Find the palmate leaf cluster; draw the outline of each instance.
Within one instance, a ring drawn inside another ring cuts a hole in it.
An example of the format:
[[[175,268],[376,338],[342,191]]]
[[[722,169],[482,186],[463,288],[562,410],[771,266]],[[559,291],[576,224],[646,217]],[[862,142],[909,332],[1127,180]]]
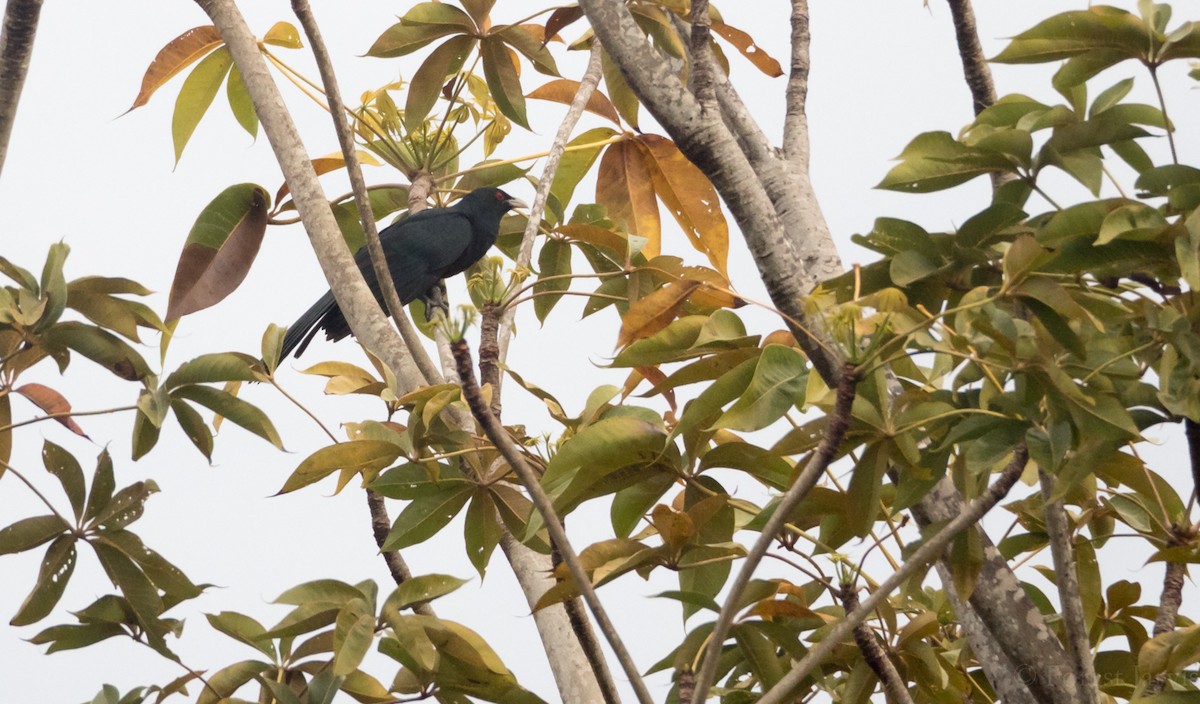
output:
[[[846,613],[845,592],[876,585],[863,554],[876,551],[895,567],[924,537],[904,525],[906,512],[947,476],[967,500],[980,495],[1021,444],[1068,509],[1084,617],[1103,693],[1116,701],[1136,701],[1152,677],[1167,675],[1167,691],[1195,697],[1195,686],[1182,674],[1200,658],[1200,630],[1186,606],[1171,628],[1156,634],[1157,594],[1100,570],[1118,541],[1137,540],[1152,565],[1197,561],[1193,489],[1143,458],[1138,445],[1200,416],[1200,174],[1169,137],[1192,116],[1168,117],[1169,98],[1155,105],[1128,102],[1135,79],[1156,82],[1161,65],[1200,57],[1199,31],[1190,22],[1172,25],[1169,7],[1143,1],[1137,14],[1102,6],[1052,17],[1012,39],[996,61],[1062,64],[1052,80],[1062,104],[1005,95],[957,134],[931,131],[912,140],[879,187],[915,193],[949,189],[979,177],[995,177],[994,198],[953,232],[932,232],[900,218],[882,218],[855,240],[879,258],[821,285],[807,301],[809,312],[860,379],[835,469],[794,507],[772,553],[785,565],[724,602],[730,575],[828,429],[835,394],[810,367],[789,331],[748,328],[727,269],[728,228],[705,174],[639,119],[637,99],[605,54],[603,91],[588,106],[600,126],[581,128],[555,175],[530,271],[491,261],[476,272],[471,296],[484,315],[527,302],[548,331],[564,315],[566,294],[584,294],[583,316],[614,309],[618,384],[600,386],[573,415],[536,370],[505,369],[506,383],[540,398],[557,428],[547,436],[530,434],[519,418],[505,418],[561,518],[592,501],[608,501],[612,535],[577,550],[594,586],[669,571],[679,584],[657,598],[681,611],[687,635],[646,670],[687,677],[709,648],[722,648],[715,694],[728,703],[752,702],[777,683]],[[53,415],[70,411],[62,393],[17,378],[47,356],[62,366],[82,355],[135,384],[134,460],[150,452],[172,416],[206,458],[214,440],[200,407],[281,446],[270,419],[238,394],[243,382],[275,382],[280,328],[266,332],[260,358],[238,353],[207,354],[159,376],[133,347],[139,328],[170,332],[192,312],[220,303],[250,272],[263,232],[293,208],[286,190],[241,183],[224,189],[201,214],[182,249],[165,324],[147,307],[126,297],[146,292],[124,279],[64,279],[65,246],[53,247],[42,277],[0,261],[14,285],[0,289],[0,461],[12,457],[12,391]],[[406,582],[380,602],[378,585],[329,578],[294,587],[275,601],[292,609],[273,627],[234,611],[207,616],[208,624],[255,653],[154,687],[102,691],[96,701],[140,701],[190,692],[204,703],[251,695],[283,702],[326,702],[339,691],[366,703],[421,696],[439,701],[537,702],[481,637],[464,624],[408,610],[455,590],[463,580],[435,573]],[[493,24],[490,1],[416,4],[367,51],[380,61],[413,57],[411,78],[365,94],[354,124],[362,150],[408,176],[431,175],[443,203],[457,191],[533,178],[529,168],[497,158],[513,125],[529,127],[528,99],[568,103],[576,83],[560,76],[555,53],[591,44],[588,29],[571,46],[554,39],[582,17],[577,8],[555,9],[543,23]],[[372,357],[372,369],[342,361],[319,362],[305,372],[327,379],[326,393],[380,398],[377,416],[341,420],[347,439],[311,452],[280,480],[280,494],[336,478],[338,492],[357,482],[388,498],[396,516],[382,547],[390,551],[441,538],[453,519],[463,516],[462,546],[483,576],[505,531],[536,551],[551,552],[545,526],[502,455],[467,424],[461,387],[451,382],[402,391],[392,372]],[[33,591],[13,622],[30,625],[47,617],[64,593],[81,542],[91,548],[118,590],[33,638],[56,651],[127,635],[174,659],[165,637],[180,631],[166,611],[202,590],[128,530],[155,487],[150,479],[116,491],[106,452],[86,486],[78,460],[48,441],[42,455],[75,519],[53,513],[25,518],[0,531],[0,555],[49,545]],[[917,701],[948,702],[995,696],[942,589],[920,574],[885,601],[868,627]],[[149,69],[134,108],[193,62],[174,119],[177,158],[223,80],[238,122],[255,126],[219,35],[199,27],[170,42]],[[880,687],[876,670],[848,639],[794,693],[825,692],[839,702],[868,702]],[[997,545],[1013,564],[1037,557],[1048,544],[1044,496],[1027,492],[1003,504],[1012,524]],[[686,2],[631,2],[638,23],[666,62],[686,75],[689,56],[674,19],[689,21]],[[946,564],[960,597],[976,588],[984,546],[973,530],[956,539]],[[780,69],[749,37],[713,14],[712,31],[769,76]],[[403,213],[408,190],[389,185],[370,190],[376,218]],[[1039,584],[1035,566],[1019,572],[1026,592],[1056,629],[1061,618]],[[351,248],[363,241],[353,202],[347,195],[330,202]],[[580,590],[563,564],[537,609],[574,598]],[[512,216],[503,225],[498,248],[515,260],[525,216]],[[727,643],[710,643],[715,613],[726,607],[738,615]],[[262,39],[265,45],[298,48],[299,34],[281,22]],[[394,661],[392,671],[374,676],[359,668],[372,648]],[[1107,85],[1105,70],[1134,61],[1149,72]],[[1092,197],[1071,202],[1055,171],[1083,185]],[[677,244],[665,238],[660,202],[686,236]],[[313,160],[319,174],[345,166],[339,156]],[[526,66],[552,79],[530,92]],[[584,195],[578,185],[594,171],[596,191]],[[485,159],[463,170],[474,143]],[[69,309],[91,322],[62,319]]]

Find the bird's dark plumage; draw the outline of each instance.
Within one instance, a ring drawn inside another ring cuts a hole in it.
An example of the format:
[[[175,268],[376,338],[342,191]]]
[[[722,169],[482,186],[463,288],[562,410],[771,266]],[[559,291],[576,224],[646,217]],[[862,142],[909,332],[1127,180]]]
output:
[[[380,240],[388,268],[401,302],[405,304],[422,297],[428,299],[441,280],[462,272],[485,255],[496,239],[501,219],[512,208],[525,205],[497,188],[481,188],[473,191],[450,207],[423,210],[381,230]],[[280,358],[285,358],[295,349],[296,358],[301,355],[318,330],[324,330],[328,339],[336,341],[350,335],[349,326],[331,291],[326,293],[289,328],[284,340]],[[355,254],[355,261],[375,298],[382,306],[382,293],[365,247]]]

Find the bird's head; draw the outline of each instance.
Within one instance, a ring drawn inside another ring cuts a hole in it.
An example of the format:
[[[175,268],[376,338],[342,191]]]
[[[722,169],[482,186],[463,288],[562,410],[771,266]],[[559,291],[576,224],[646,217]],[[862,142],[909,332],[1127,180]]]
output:
[[[462,199],[461,204],[465,207],[482,211],[498,211],[502,214],[515,208],[529,208],[526,203],[497,188],[480,188],[474,190]]]

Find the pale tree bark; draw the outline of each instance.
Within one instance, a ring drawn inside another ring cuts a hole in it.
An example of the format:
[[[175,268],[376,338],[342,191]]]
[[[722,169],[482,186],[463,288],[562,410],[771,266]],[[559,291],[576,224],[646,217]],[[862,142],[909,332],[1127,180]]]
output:
[[[841,264],[804,166],[808,161],[807,128],[803,104],[807,85],[807,14],[804,0],[793,1],[793,36],[804,45],[794,48],[789,82],[785,148],[781,155],[759,131],[727,82],[716,84],[723,115],[704,114],[693,94],[665,67],[622,2],[615,0],[581,0],[581,5],[597,35],[635,93],[689,159],[703,170],[721,195],[744,236],[774,305],[783,313],[816,369],[832,388],[839,373],[836,353],[817,327],[803,315],[801,299],[816,284],[841,272]],[[1016,671],[1026,676],[1030,689],[1039,701],[1072,704],[1076,701],[1073,672],[1061,646],[999,552],[993,547],[985,553],[984,575],[969,601],[999,646]],[[948,517],[960,514],[964,501],[948,480],[937,486],[920,504],[918,515]],[[998,679],[1004,672],[990,674]]]
[[[42,4],[42,0],[9,0],[6,5],[0,36],[0,172],[2,172],[23,86],[28,70]]]
[[[425,379],[408,354],[399,336],[385,318],[348,251],[294,123],[259,51],[256,40],[233,0],[196,0],[220,32],[246,85],[255,109],[291,192],[299,215],[335,297],[357,339],[396,373],[398,383],[405,389],[419,388]],[[587,703],[603,701],[593,680],[588,687],[591,669],[568,625],[556,630],[564,635],[547,644],[547,653],[556,676],[561,676],[557,684],[564,701]],[[538,562],[516,560],[511,563],[520,581],[537,576]],[[563,613],[561,622],[568,623]]]

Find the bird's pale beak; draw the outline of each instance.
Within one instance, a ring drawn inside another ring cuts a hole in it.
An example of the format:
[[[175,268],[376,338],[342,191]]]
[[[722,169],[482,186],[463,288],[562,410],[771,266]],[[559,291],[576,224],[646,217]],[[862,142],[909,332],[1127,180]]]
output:
[[[510,197],[506,202],[509,208],[514,209],[519,209],[517,208],[525,209],[529,208],[528,204],[518,198],[514,198]]]

